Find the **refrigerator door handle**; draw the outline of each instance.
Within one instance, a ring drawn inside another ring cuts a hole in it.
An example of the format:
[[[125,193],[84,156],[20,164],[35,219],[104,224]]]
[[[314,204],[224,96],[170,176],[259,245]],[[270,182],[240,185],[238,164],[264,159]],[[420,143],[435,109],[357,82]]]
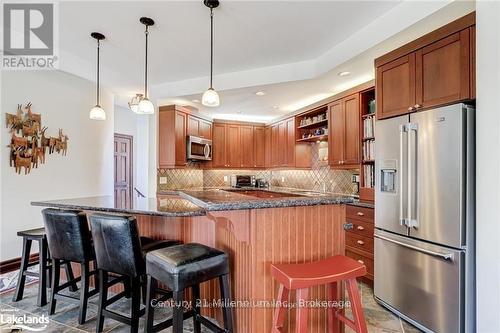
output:
[[[418,247],[385,237],[380,235],[374,234],[374,237],[386,241],[417,251],[421,252],[422,253],[441,258],[445,260],[453,261],[454,256],[453,253],[442,253],[429,250]]]
[[[418,220],[416,216],[417,206],[417,165],[416,161],[417,157],[417,149],[418,141],[417,137],[418,129],[418,123],[407,123],[408,141],[408,201],[407,216],[406,223],[409,228],[418,228],[419,226]]]
[[[399,130],[399,150],[400,148],[399,155],[399,160],[400,164],[399,169],[400,176],[399,183],[399,222],[401,226],[407,226],[407,220],[405,216],[405,212],[409,208],[405,204],[403,193],[405,188],[404,184],[405,182],[405,173],[403,160],[405,155],[404,154],[405,145],[404,144],[404,135],[407,131],[406,125],[400,125]]]

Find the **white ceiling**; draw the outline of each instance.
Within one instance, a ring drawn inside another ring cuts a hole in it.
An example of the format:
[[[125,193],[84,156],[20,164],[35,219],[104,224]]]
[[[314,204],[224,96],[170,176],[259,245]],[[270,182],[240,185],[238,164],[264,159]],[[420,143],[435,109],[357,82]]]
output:
[[[102,83],[116,93],[118,104],[125,104],[129,97],[143,90],[144,28],[137,19],[142,16],[149,16],[157,22],[150,30],[150,96],[160,104],[176,102],[196,106],[215,118],[243,119],[267,121],[373,77],[373,58],[392,44],[380,47],[382,41],[405,29],[447,5],[447,1],[252,1],[221,0],[221,6],[215,10],[215,44],[214,85],[221,95],[222,106],[215,109],[203,109],[199,103],[193,103],[192,99],[201,99],[201,93],[207,88],[209,65],[209,11],[201,1],[62,1],[59,6],[60,54],[60,69],[91,79],[95,79],[95,43],[89,32],[98,31],[107,35],[102,45]],[[350,76],[340,77],[336,74],[342,69],[353,72]],[[420,28],[416,35],[433,27],[433,23]],[[259,90],[267,91],[265,96],[257,97],[254,93]],[[438,15],[437,21],[444,19]]]

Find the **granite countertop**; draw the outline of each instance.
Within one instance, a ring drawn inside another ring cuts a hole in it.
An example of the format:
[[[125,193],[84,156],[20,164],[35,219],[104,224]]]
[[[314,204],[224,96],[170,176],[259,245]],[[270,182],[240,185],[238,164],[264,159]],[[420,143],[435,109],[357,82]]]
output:
[[[178,192],[180,196],[209,211],[270,208],[319,205],[336,204],[344,204],[354,202],[355,199],[351,196],[336,194],[286,189],[264,189],[250,188],[234,189],[201,189],[183,190]]]
[[[133,204],[123,204],[115,201],[113,196],[103,196],[69,199],[45,201],[37,201],[31,202],[32,206],[37,206],[59,208],[97,211],[113,213],[134,214],[157,216],[174,217],[199,216],[206,215],[206,210],[187,200],[178,196],[170,196],[158,195],[157,198],[140,198],[134,197]]]
[[[348,203],[349,205],[361,207],[374,209],[375,208],[375,204],[370,202],[364,202],[357,200],[352,201],[354,202]]]

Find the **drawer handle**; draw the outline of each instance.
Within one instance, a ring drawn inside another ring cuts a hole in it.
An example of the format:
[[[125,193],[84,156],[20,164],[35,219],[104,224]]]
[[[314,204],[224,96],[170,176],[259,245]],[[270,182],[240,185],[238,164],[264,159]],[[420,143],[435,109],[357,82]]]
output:
[[[364,265],[364,261],[362,260],[357,260],[359,263]]]
[[[363,242],[365,241],[360,240],[357,240],[357,244],[362,245],[366,244]]]
[[[363,226],[357,226],[357,230],[360,230],[361,231],[365,229]]]
[[[360,216],[364,216],[364,213],[360,212],[357,212],[357,215]]]

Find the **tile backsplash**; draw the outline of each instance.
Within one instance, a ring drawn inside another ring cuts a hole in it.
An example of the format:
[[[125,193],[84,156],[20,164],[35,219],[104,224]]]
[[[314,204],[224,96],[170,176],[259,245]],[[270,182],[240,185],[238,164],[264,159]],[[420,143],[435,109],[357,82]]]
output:
[[[159,169],[157,181],[158,183],[158,191],[166,191],[170,190],[203,187],[226,187],[230,185],[230,176],[238,174],[247,175],[253,175],[257,178],[262,178],[268,181],[271,186],[280,187],[287,187],[347,194],[356,194],[357,189],[356,185],[352,182],[352,174],[359,174],[359,170],[334,170],[329,167],[325,161],[319,161],[325,159],[322,153],[323,148],[321,143],[313,145],[312,154],[312,165],[311,169],[302,170],[298,169],[280,170],[262,170],[218,169],[202,170],[194,167],[190,167],[185,169]]]

